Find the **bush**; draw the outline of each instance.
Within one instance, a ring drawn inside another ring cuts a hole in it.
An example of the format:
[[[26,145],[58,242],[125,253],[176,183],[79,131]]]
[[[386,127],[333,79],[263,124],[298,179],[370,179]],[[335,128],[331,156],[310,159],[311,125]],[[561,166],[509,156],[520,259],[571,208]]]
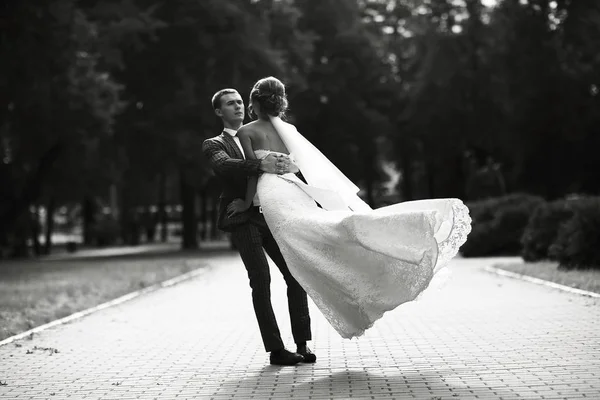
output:
[[[106,218],[95,223],[91,228],[91,236],[95,242],[97,247],[103,247],[113,245],[119,240],[120,234],[120,228],[119,223],[111,218]]]
[[[549,248],[555,241],[561,224],[568,220],[573,216],[573,212],[569,205],[570,201],[566,200],[558,200],[552,202],[540,204],[533,213],[529,221],[521,238],[522,250],[521,254],[524,260],[531,262],[550,259]]]
[[[524,194],[514,194],[506,196],[488,199],[468,204],[472,221],[472,230],[465,245],[460,249],[464,257],[477,257],[499,255],[518,255],[521,251],[521,238],[532,213],[544,201],[541,197]]]
[[[600,268],[600,197],[591,197],[572,200],[568,200],[568,206],[572,212],[572,217],[559,226],[555,242],[549,247],[549,256],[558,261],[561,267],[570,269],[575,268]]]
[[[73,241],[68,241],[66,244],[66,248],[69,253],[73,253],[77,251],[77,242]]]

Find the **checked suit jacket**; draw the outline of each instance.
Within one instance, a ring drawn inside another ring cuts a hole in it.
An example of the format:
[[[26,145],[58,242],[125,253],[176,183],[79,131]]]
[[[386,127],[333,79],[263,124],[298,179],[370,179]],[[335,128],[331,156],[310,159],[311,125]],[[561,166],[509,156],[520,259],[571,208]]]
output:
[[[234,199],[239,198],[244,199],[246,195],[247,181],[249,176],[255,175],[259,175],[260,160],[256,160],[244,159],[243,155],[233,138],[228,134],[223,131],[220,135],[207,139],[203,142],[202,149],[203,153],[208,160],[211,166],[222,185],[222,192],[220,196],[217,226],[220,229],[227,232],[231,232],[237,227],[250,221],[266,224],[263,217],[252,208],[231,218],[227,216],[227,207]]]

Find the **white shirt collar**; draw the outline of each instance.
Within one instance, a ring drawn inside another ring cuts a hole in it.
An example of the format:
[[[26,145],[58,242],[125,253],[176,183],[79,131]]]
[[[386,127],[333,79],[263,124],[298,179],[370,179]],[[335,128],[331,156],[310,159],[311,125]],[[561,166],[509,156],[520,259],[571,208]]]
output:
[[[236,130],[229,128],[225,128],[222,130],[231,136],[234,137],[237,135],[237,130]]]

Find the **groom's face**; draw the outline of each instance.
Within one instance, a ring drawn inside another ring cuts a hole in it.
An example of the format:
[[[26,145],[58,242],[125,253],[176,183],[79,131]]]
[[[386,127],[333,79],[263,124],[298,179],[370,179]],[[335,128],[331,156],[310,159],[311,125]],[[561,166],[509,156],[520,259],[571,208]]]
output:
[[[245,113],[244,107],[244,103],[239,93],[231,93],[221,96],[221,107],[215,111],[223,120],[231,124],[242,123],[244,119]]]

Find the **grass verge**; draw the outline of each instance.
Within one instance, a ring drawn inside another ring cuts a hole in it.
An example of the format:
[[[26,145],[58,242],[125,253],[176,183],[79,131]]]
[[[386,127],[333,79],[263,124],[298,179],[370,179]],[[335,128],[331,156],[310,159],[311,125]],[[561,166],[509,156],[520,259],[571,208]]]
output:
[[[537,262],[535,263],[524,263],[504,264],[496,265],[495,267],[505,270],[549,281],[571,287],[596,293],[600,293],[600,269],[568,270],[558,269],[558,263],[552,262]]]
[[[132,292],[172,278],[203,266],[202,254],[178,253],[154,254],[150,257],[142,255],[125,257],[114,257],[99,259],[87,259],[63,261],[38,261],[30,260],[0,264],[0,340],[41,325],[100,304]]]

